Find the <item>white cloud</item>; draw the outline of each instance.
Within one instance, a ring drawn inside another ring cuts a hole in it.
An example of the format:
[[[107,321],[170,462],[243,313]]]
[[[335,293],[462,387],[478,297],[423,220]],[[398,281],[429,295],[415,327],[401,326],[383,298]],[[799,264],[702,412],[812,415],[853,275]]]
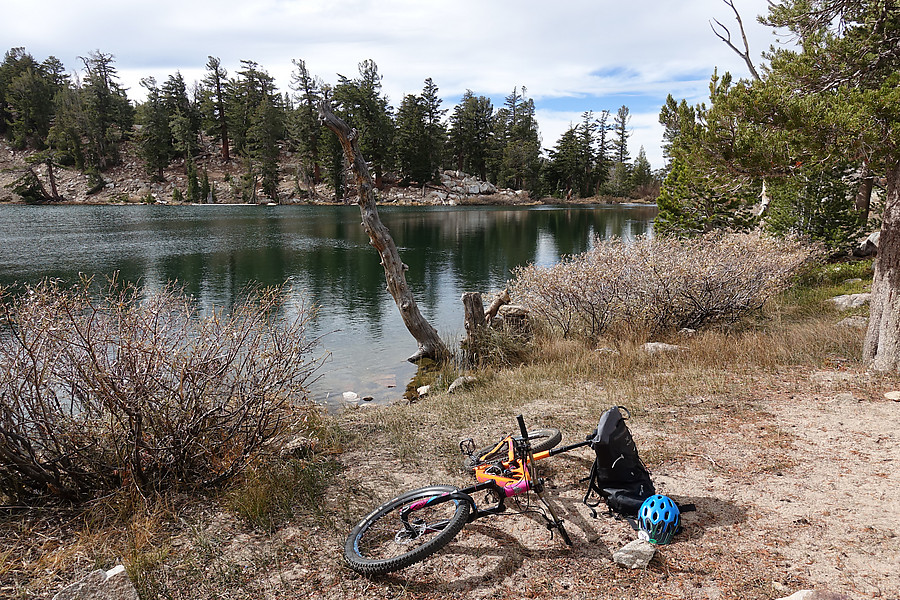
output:
[[[113,54],[123,82],[137,98],[142,93],[138,80],[149,75],[162,80],[179,69],[189,82],[201,78],[208,55],[218,56],[229,71],[238,69],[241,58],[255,61],[275,77],[282,90],[287,91],[293,58],[303,58],[311,72],[332,83],[337,72],[353,78],[360,61],[373,58],[384,78],[384,88],[395,107],[405,93],[419,93],[425,78],[431,77],[446,97],[457,97],[467,89],[496,98],[523,84],[538,106],[544,146],[552,146],[574,117],[552,111],[551,99],[584,97],[584,108],[573,112],[576,123],[583,110],[617,109],[619,104],[599,105],[605,97],[629,95],[660,106],[668,92],[693,102],[702,99],[713,67],[746,76],[744,63],[711,33],[708,22],[715,17],[730,26],[734,21],[730,9],[719,0],[632,0],[626,3],[603,0],[453,0],[279,0],[157,1],[150,4],[91,0],[78,3],[49,0],[40,2],[6,2],[0,36],[10,47],[23,46],[39,60],[54,54],[72,71],[82,66],[77,57],[96,49]],[[660,167],[657,115],[634,113],[633,156],[643,143],[654,167]],[[737,0],[756,56],[773,42],[765,28],[755,22],[755,16],[766,10],[767,0]]]

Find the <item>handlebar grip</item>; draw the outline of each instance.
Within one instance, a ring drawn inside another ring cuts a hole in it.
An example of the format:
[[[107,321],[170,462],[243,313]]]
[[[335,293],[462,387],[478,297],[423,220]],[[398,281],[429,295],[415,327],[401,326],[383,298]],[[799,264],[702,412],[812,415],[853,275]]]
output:
[[[517,420],[523,440],[528,440],[528,433],[525,424],[523,416],[521,414],[517,416]]]

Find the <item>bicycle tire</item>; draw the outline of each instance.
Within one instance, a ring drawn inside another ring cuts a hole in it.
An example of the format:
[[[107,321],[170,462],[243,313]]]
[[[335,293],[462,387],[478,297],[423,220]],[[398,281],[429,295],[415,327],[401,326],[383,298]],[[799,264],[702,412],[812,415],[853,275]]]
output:
[[[399,510],[415,501],[458,491],[457,487],[446,485],[434,485],[410,491],[400,495],[379,506],[360,521],[348,535],[344,549],[344,560],[351,569],[366,576],[386,574],[407,567],[432,555],[451,541],[467,522],[470,510],[470,503],[464,500],[451,500],[412,512],[410,521],[420,521],[426,513],[436,515],[431,518],[440,528],[429,533],[427,525],[416,523],[425,531],[412,538],[406,536],[405,527],[399,516]]]
[[[551,428],[543,428],[528,431],[529,439],[532,443],[532,452],[535,453],[546,451],[555,447],[562,441],[562,435],[559,429]],[[507,447],[504,445],[500,450],[492,452],[494,450],[494,446],[487,447],[476,450],[472,455],[464,459],[464,468],[469,471],[474,471],[475,467],[481,464],[498,460],[504,460],[507,456]],[[513,439],[521,439],[520,434]]]

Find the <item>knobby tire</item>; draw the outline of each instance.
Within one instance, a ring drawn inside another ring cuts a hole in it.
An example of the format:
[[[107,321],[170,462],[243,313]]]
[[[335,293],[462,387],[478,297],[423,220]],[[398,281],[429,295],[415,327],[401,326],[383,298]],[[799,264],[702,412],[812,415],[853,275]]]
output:
[[[397,542],[397,534],[403,535],[405,528],[400,518],[400,509],[418,500],[453,492],[459,489],[448,485],[436,485],[410,491],[392,499],[377,508],[362,519],[350,533],[345,543],[344,558],[349,567],[363,575],[381,575],[402,569],[427,558],[448,544],[466,524],[470,510],[470,503],[464,500],[450,500],[412,512],[409,516],[411,523],[431,516],[430,523],[446,523],[441,530],[427,532],[415,538],[403,538],[402,542]]]

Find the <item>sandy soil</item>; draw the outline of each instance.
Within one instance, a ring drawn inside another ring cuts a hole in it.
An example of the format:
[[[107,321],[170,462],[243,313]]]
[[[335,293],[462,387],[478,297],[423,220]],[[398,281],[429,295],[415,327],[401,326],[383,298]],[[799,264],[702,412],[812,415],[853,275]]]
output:
[[[294,598],[585,598],[775,599],[806,589],[828,590],[853,598],[900,598],[900,520],[897,515],[900,403],[883,398],[898,383],[862,372],[795,370],[737,381],[729,400],[696,397],[648,406],[630,421],[640,451],[649,461],[658,490],[682,502],[696,503],[697,511],[683,514],[684,530],[671,545],[659,547],[647,570],[627,570],[612,563],[611,553],[636,537],[629,524],[601,513],[596,519],[582,503],[591,456],[587,448],[548,460],[543,474],[551,480],[547,495],[564,516],[574,545],[568,549],[558,536],[552,537],[536,514],[511,515],[482,519],[466,527],[452,543],[430,559],[388,576],[366,580],[340,564],[343,539],[351,521],[399,491],[435,482],[466,483],[466,476],[442,469],[439,462],[419,470],[435,473],[425,481],[415,473],[403,473],[389,447],[376,452],[347,452],[341,459],[347,470],[327,498],[324,515],[281,529],[271,536],[249,533],[228,519],[211,528],[210,538],[223,540],[219,561],[240,559],[249,566],[278,548],[287,549],[266,578],[248,576],[243,586],[249,597]],[[552,414],[577,409],[552,403],[524,406],[532,414]],[[351,417],[351,428],[377,435],[366,413]],[[593,394],[592,383],[572,390],[573,395]],[[582,433],[567,435],[563,442],[580,439]]]

